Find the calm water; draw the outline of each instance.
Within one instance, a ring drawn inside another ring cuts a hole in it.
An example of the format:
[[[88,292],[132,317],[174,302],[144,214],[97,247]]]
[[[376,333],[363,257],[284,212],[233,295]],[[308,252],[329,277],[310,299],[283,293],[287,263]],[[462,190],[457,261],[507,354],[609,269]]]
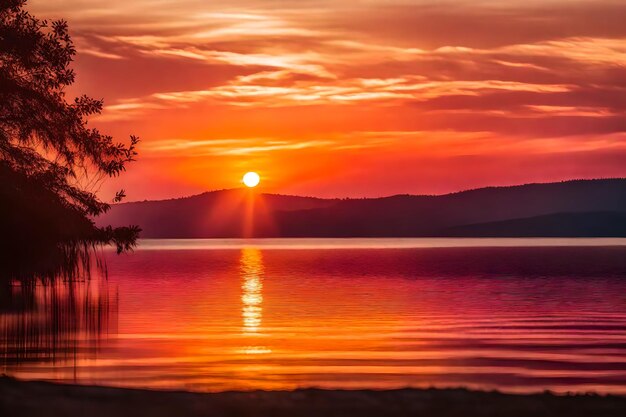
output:
[[[385,388],[411,386],[464,386],[522,392],[550,389],[557,391],[596,391],[626,394],[626,240],[604,239],[576,240],[546,239],[385,239],[305,240],[144,241],[134,254],[120,257],[108,252],[108,281],[102,278],[43,286],[4,285],[0,291],[0,353],[2,372],[22,378],[140,387],[179,388],[207,391],[238,389],[285,389],[307,386],[335,388]]]

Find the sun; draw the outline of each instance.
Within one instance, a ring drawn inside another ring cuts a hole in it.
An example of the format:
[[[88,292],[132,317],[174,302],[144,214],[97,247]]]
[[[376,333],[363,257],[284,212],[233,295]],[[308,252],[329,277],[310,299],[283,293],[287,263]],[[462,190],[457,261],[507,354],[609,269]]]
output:
[[[259,184],[260,180],[260,176],[255,172],[247,172],[243,177],[243,184],[250,188],[256,187]]]

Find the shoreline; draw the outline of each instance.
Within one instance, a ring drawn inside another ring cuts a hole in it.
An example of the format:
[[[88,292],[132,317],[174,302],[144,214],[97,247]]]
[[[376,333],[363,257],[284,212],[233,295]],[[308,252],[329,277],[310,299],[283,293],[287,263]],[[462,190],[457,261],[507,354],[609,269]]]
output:
[[[261,250],[297,250],[318,249],[322,250],[361,249],[460,249],[483,248],[598,248],[622,248],[626,246],[626,237],[288,237],[284,238],[140,238],[135,251],[182,250],[238,250],[246,248],[257,248]],[[114,247],[109,247],[108,250],[113,251]]]
[[[206,393],[63,384],[40,381],[25,381],[2,375],[0,379],[0,414],[13,417],[30,416],[68,416],[87,415],[91,417],[126,416],[206,416],[210,415],[227,416],[279,416],[310,417],[323,415],[327,417],[420,415],[427,416],[531,416],[626,416],[626,396],[594,394],[575,394],[557,395],[549,392],[534,394],[506,394],[495,391],[475,391],[462,388],[440,389],[436,388],[420,389],[411,388],[388,390],[331,390],[310,388],[290,391],[232,391],[217,393]]]

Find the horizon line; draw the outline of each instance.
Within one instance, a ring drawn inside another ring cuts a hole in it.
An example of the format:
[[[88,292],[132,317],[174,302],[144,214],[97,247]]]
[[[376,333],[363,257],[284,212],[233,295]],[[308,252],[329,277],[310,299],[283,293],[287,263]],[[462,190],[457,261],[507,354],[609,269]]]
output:
[[[535,182],[507,185],[491,185],[487,186],[463,189],[456,191],[438,194],[421,194],[401,193],[371,197],[321,197],[306,195],[287,194],[266,192],[258,192],[254,189],[243,187],[216,189],[183,196],[150,200],[152,199],[125,201],[120,203],[112,204],[112,206],[137,203],[158,202],[178,200],[191,198],[213,193],[241,191],[263,195],[303,198],[332,201],[333,200],[369,200],[389,198],[401,196],[422,197],[439,197],[452,195],[486,189],[509,188],[538,185],[560,184],[574,182],[608,181],[609,180],[626,180],[626,177],[601,177],[597,178],[588,178],[570,179],[557,181]]]

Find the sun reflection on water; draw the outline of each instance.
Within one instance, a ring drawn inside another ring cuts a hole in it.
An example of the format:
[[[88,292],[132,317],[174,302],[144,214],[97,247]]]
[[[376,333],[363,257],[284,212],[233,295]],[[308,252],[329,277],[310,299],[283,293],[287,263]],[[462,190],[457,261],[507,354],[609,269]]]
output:
[[[261,251],[255,248],[245,248],[241,250],[240,264],[240,268],[242,279],[242,294],[241,298],[242,304],[243,333],[249,335],[254,335],[259,333],[259,329],[262,323],[262,309],[263,297],[262,293],[263,287],[263,263]]]

